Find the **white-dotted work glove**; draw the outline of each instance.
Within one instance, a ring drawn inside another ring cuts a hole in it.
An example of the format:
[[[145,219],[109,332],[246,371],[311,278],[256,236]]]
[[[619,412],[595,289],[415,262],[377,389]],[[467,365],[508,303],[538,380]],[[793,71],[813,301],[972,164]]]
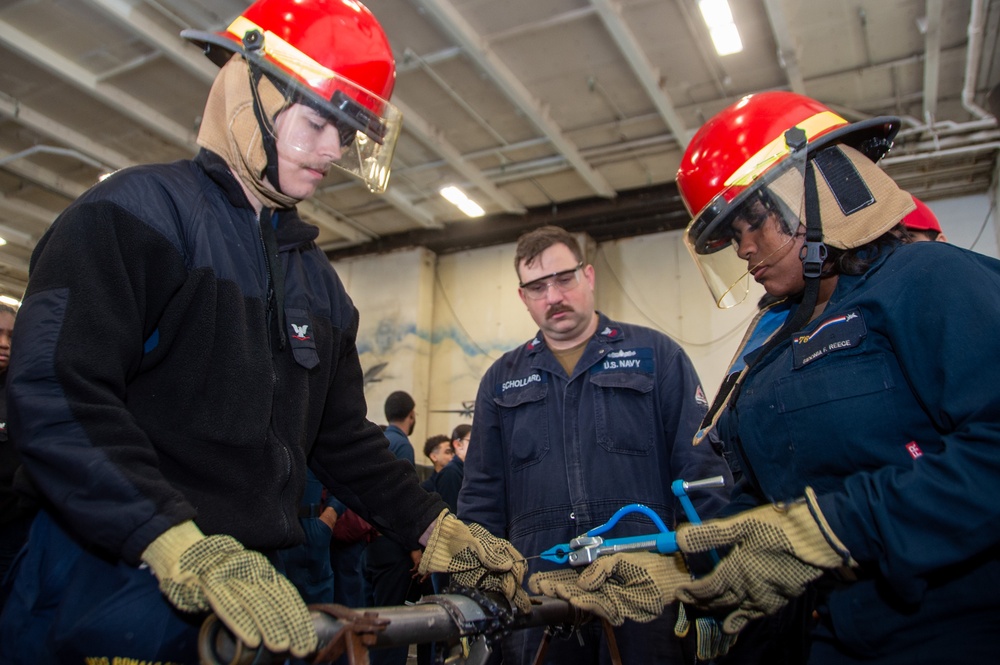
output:
[[[617,626],[629,619],[639,622],[649,622],[661,615],[665,606],[675,601],[675,589],[692,578],[681,555],[664,555],[642,552],[638,553],[620,553],[602,557],[590,564],[578,575],[574,570],[565,569],[533,574],[529,580],[529,588],[532,592],[569,601],[574,606],[597,615]]]
[[[750,620],[775,613],[806,590],[807,585],[822,576],[825,571],[856,565],[846,548],[830,528],[819,507],[812,489],[806,488],[804,497],[794,502],[762,506],[728,518],[707,521],[700,525],[681,525],[677,532],[677,542],[681,551],[687,554],[705,552],[718,548],[729,548],[728,553],[709,575],[682,584],[677,591],[678,599],[705,609],[737,608],[723,620],[723,631],[734,635]]]
[[[711,617],[700,617],[694,619],[697,660],[705,662],[718,658],[727,654],[737,640],[738,634],[725,633],[717,620]],[[678,602],[677,614],[678,614],[674,629],[675,635],[679,638],[686,638],[692,625],[683,603]]]
[[[418,568],[418,573],[422,575],[433,572],[450,573],[453,581],[462,585],[502,593],[514,606],[524,613],[530,611],[530,601],[521,585],[526,569],[525,559],[508,541],[494,536],[483,527],[475,523],[464,524],[446,509],[439,516],[429,539]]]
[[[203,612],[212,610],[240,641],[254,649],[262,643],[267,650],[276,653],[288,652],[297,657],[304,657],[317,649],[318,639],[307,608],[294,586],[278,572],[261,553],[246,549],[232,537],[221,535],[205,536],[191,520],[171,528],[151,543],[141,557],[149,566],[160,582],[160,590],[177,609],[187,612]]]

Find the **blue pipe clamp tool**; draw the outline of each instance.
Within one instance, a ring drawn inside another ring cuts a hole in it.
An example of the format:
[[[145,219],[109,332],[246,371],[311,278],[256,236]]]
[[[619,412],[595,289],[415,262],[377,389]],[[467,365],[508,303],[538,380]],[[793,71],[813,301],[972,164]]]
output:
[[[621,508],[604,524],[594,528],[566,543],[554,546],[539,554],[540,558],[559,564],[568,564],[574,567],[585,566],[602,556],[619,552],[650,551],[666,554],[678,551],[675,532],[669,530],[658,515],[647,506],[640,504],[630,504]],[[678,498],[690,524],[700,524],[701,520],[687,494],[692,489],[722,488],[726,484],[722,475],[689,482],[678,479],[671,484],[671,491]],[[624,515],[638,512],[648,516],[659,531],[651,534],[605,540],[601,535],[612,529]],[[718,559],[713,550],[713,557],[718,563]]]

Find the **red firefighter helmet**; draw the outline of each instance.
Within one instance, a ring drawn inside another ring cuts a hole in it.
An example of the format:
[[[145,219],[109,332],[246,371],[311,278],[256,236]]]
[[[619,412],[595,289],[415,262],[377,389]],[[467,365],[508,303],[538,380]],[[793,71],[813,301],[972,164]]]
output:
[[[256,0],[222,32],[184,30],[181,36],[203,47],[207,56],[221,67],[237,52],[282,88],[289,100],[302,102],[336,120],[346,147],[363,134],[371,141],[356,142],[354,159],[349,155],[338,166],[365,180],[374,191],[383,191],[388,177],[388,165],[401,124],[401,114],[388,100],[393,90],[396,72],[394,56],[384,31],[370,10],[356,0]]]
[[[720,194],[726,194],[730,201],[745,191],[747,185],[765,172],[783,161],[789,155],[785,140],[785,132],[794,126],[805,130],[809,154],[834,143],[844,143],[858,149],[874,161],[878,161],[888,150],[899,127],[899,118],[881,117],[851,124],[822,103],[795,93],[777,91],[748,95],[715,116],[702,126],[690,142],[677,172],[676,181],[686,207],[693,218],[699,218]],[[718,215],[727,207],[723,201],[714,201],[722,207],[711,212]]]
[[[787,142],[786,132],[794,128],[803,129],[806,141],[804,160],[813,157],[820,149],[836,143],[843,143],[859,150],[875,162],[889,150],[900,123],[898,118],[880,117],[852,124],[823,104],[807,97],[789,92],[766,92],[746,96],[713,117],[698,130],[686,150],[677,173],[676,182],[683,201],[692,218],[684,238],[690,251],[721,306],[731,306],[737,302],[729,296],[733,278],[709,266],[712,254],[730,246],[732,214],[755,192],[773,182],[790,168],[792,151]]]
[[[942,231],[940,224],[936,216],[930,208],[922,201],[913,195],[913,200],[916,206],[915,210],[904,217],[902,223],[907,229],[915,231],[932,231],[940,234]]]

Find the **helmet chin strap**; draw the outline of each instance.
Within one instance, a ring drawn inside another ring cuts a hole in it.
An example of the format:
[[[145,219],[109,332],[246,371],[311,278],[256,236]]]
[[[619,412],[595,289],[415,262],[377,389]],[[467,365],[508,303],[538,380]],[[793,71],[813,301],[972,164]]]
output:
[[[250,89],[253,101],[253,111],[261,132],[261,139],[266,158],[266,164],[264,176],[274,189],[280,194],[285,194],[281,191],[278,173],[278,159],[276,143],[276,131],[274,126],[263,107],[258,87],[264,75],[263,69],[254,63],[254,57],[261,52],[263,45],[263,35],[257,30],[250,30],[244,36],[242,42],[245,50]],[[277,82],[272,81],[278,89],[282,89]]]
[[[790,159],[797,159],[803,163],[797,167],[804,169],[806,233],[806,240],[801,250],[800,257],[802,261],[805,286],[800,303],[793,314],[757,353],[752,354],[747,360],[748,367],[754,364],[810,321],[817,305],[823,266],[827,253],[827,248],[822,241],[823,237],[815,167],[807,161],[806,148],[806,139],[804,131],[796,127],[786,131],[786,140],[793,153]]]
[[[258,86],[264,74],[260,68],[248,60],[248,68],[254,113],[261,131],[261,139],[266,158],[266,164],[264,176],[279,194],[285,194],[281,189],[278,168],[278,159],[276,141],[276,131],[273,124],[265,112],[260,97]]]

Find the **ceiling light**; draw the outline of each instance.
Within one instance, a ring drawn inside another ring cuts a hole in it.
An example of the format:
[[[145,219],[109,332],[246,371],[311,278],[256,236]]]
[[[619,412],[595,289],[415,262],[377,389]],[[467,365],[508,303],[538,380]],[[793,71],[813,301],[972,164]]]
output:
[[[717,52],[721,56],[740,52],[744,49],[727,0],[698,0],[699,8],[708,27]]]
[[[19,308],[21,304],[21,301],[9,296],[4,295],[0,295],[0,303],[6,304],[14,307]]]
[[[465,194],[462,190],[455,186],[446,186],[439,190],[441,196],[460,209],[465,214],[470,217],[482,217],[485,213],[483,208]]]
[[[6,245],[7,243],[6,239],[0,237],[0,246]]]

